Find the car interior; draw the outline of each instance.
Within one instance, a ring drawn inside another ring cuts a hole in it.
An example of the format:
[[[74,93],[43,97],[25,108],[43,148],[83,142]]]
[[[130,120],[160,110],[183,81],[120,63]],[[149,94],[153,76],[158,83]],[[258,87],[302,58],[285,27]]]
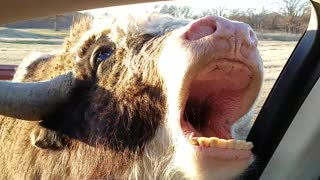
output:
[[[274,179],[293,179],[320,180],[320,78],[320,0],[310,0],[311,8],[311,14],[308,27],[305,31],[292,52],[270,92],[259,113],[246,140],[253,142],[254,145],[253,152],[256,156],[259,163],[254,163],[240,179],[261,179],[265,180]],[[154,0],[150,1],[142,0],[120,0],[116,1],[108,0],[78,0],[77,2],[70,0],[58,0],[54,1],[44,0],[27,0],[23,1],[15,0],[5,0],[0,7],[0,26],[11,23],[58,14],[97,8],[139,3],[154,2]],[[13,77],[16,66],[8,64],[4,65],[0,65],[0,80],[9,80]]]
[[[259,156],[259,166],[255,168],[254,172],[248,172],[245,179],[253,177],[263,179],[318,179],[320,171],[320,157],[318,153],[320,149],[320,124],[318,107],[319,99],[319,76],[320,68],[318,65],[320,58],[319,44],[320,40],[319,27],[320,4],[316,1],[311,1],[313,8],[309,23],[309,26],[298,43],[282,71],[269,95],[254,124],[247,139],[253,141],[255,145],[253,152]]]

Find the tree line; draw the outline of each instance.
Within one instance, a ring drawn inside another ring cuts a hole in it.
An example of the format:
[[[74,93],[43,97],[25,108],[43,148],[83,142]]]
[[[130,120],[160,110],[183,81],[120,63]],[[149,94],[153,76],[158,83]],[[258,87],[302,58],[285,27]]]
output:
[[[166,5],[160,6],[156,6],[155,9],[162,13],[169,14],[175,17],[182,18],[196,19],[207,15],[222,16],[234,20],[245,22],[249,24],[255,31],[262,32],[276,32],[299,33],[303,33],[306,28],[307,28],[310,16],[311,10],[309,1],[303,0],[281,0],[279,5],[279,9],[277,12],[268,10],[266,8],[262,8],[262,10],[258,11],[255,9],[251,9],[249,8],[245,10],[237,9],[228,9],[225,7],[217,7],[206,9],[199,13],[194,13],[191,7],[187,6]]]

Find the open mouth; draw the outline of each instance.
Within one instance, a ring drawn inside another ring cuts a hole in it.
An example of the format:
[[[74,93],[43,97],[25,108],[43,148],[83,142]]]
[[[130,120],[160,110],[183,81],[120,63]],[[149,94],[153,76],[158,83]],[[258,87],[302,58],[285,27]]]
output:
[[[253,74],[249,67],[241,62],[235,60],[223,59],[212,63],[198,73],[191,81],[188,91],[188,96],[183,102],[184,105],[181,114],[180,123],[182,132],[193,147],[206,153],[211,156],[218,157],[224,159],[241,159],[250,157],[253,144],[242,140],[233,139],[231,132],[231,128],[233,124],[249,111],[256,96],[251,94]]]

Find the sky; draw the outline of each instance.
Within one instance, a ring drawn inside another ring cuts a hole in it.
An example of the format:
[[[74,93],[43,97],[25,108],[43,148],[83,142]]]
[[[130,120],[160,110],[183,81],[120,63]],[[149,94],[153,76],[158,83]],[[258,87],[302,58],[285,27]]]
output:
[[[199,13],[206,9],[217,7],[225,7],[228,9],[239,9],[244,10],[249,8],[256,9],[256,11],[261,11],[262,8],[272,11],[278,11],[281,4],[281,0],[179,0],[175,1],[168,1],[162,2],[146,3],[134,5],[119,6],[108,8],[103,8],[86,11],[98,16],[106,12],[109,14],[116,14],[120,12],[141,13],[148,11],[152,11],[155,5],[162,5],[166,4],[171,5],[171,4],[181,6],[191,6],[193,13]]]

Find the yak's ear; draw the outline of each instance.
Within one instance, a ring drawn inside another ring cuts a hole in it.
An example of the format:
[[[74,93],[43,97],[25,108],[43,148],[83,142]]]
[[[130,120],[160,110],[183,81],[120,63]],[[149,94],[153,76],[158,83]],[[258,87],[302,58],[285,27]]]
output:
[[[36,128],[32,131],[30,136],[31,140],[31,144],[37,148],[47,150],[62,150],[69,147],[70,143],[70,139],[68,137],[61,134],[57,132],[48,129],[42,128],[44,127],[38,127],[40,128]]]
[[[71,26],[69,34],[65,40],[64,47],[64,48],[66,52],[70,52],[71,51],[77,53],[74,55],[78,56],[77,51],[78,53],[78,51],[84,43],[86,41],[91,38],[90,37],[89,34],[93,34],[89,32],[92,26],[92,21],[93,21],[92,17],[86,16],[81,16],[80,18],[76,18],[76,19],[72,26]]]
[[[66,41],[71,43],[72,44],[79,41],[82,35],[86,32],[91,29],[92,23],[93,21],[93,17],[85,15],[81,15],[81,16],[75,18],[74,22],[71,27],[70,30],[69,35],[66,40]]]

